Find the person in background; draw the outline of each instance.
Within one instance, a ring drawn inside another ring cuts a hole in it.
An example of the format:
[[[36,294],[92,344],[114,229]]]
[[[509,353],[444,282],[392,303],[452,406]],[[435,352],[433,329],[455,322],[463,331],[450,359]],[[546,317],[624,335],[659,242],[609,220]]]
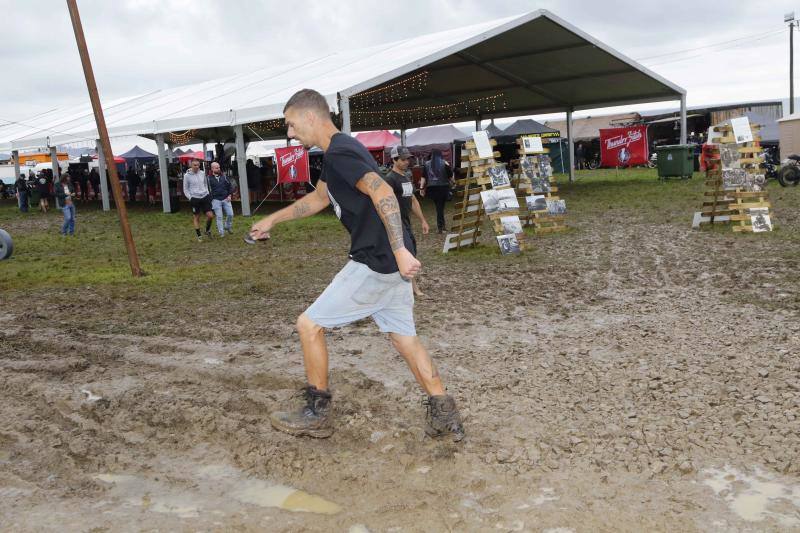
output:
[[[129,167],[126,174],[126,179],[128,186],[128,196],[130,202],[135,202],[140,181],[139,177],[137,173],[133,167]]]
[[[220,236],[224,237],[226,231],[232,235],[233,210],[231,202],[231,197],[235,190],[233,185],[226,175],[222,173],[220,165],[216,162],[211,162],[211,175],[208,180],[211,196],[212,209],[215,215],[217,228]],[[223,213],[225,217],[223,229]]]
[[[411,243],[409,251],[417,258],[417,243],[412,230],[409,213],[413,212],[420,222],[423,234],[429,234],[429,226],[414,193],[412,179],[408,170],[413,156],[406,146],[394,146],[390,153],[393,163],[391,168],[384,177],[385,181],[392,187],[400,207],[400,212],[403,225],[409,235]],[[418,275],[411,279],[413,291],[416,296],[424,296],[418,285]]]
[[[443,158],[440,149],[432,150],[430,159],[425,164],[423,171],[423,176],[420,182],[420,195],[429,198],[434,202],[437,213],[437,232],[441,234],[446,231],[445,218],[445,204],[448,198],[450,189],[453,184],[453,172],[449,165]]]
[[[583,143],[578,143],[575,149],[576,162],[578,170],[582,170],[586,168],[586,164],[585,151]]]
[[[28,191],[29,193],[28,184],[24,174],[20,174],[15,184],[16,190],[16,194],[18,201],[19,208],[21,212],[27,213],[29,208]]]
[[[89,199],[88,191],[89,183],[89,174],[87,169],[81,169],[78,177],[80,185],[80,198],[83,203],[86,203]]]
[[[157,185],[157,181],[156,168],[152,166],[149,166],[146,171],[145,176],[145,184],[147,197],[150,207],[155,206],[156,200]]]
[[[205,213],[206,219],[205,233],[207,237],[211,238],[211,224],[214,217],[212,207],[211,196],[208,187],[208,183],[204,171],[200,169],[200,161],[196,159],[192,159],[189,170],[185,173],[183,180],[183,192],[187,199],[189,199],[192,210],[193,218],[193,223],[198,241],[202,241],[200,229],[200,215]]]
[[[50,181],[44,172],[40,172],[37,176],[36,181],[36,186],[38,190],[40,199],[39,202],[40,211],[45,214],[46,214],[49,208],[50,188]]]
[[[76,213],[74,204],[75,194],[74,188],[68,173],[64,173],[61,178],[58,186],[55,187],[55,193],[62,205],[61,209],[64,215],[64,220],[60,232],[61,236],[74,236],[75,228],[75,217]]]
[[[91,184],[95,200],[100,199],[101,195],[100,178],[98,170],[95,166],[91,170],[89,174],[89,180]]]

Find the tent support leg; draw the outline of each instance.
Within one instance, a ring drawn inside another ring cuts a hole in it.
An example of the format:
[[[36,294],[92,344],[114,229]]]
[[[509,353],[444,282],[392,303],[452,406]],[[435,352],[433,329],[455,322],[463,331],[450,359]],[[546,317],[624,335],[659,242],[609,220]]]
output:
[[[103,211],[109,211],[110,209],[109,193],[107,175],[107,171],[105,155],[100,141],[96,140],[96,149],[98,156],[100,183],[102,202],[102,207]]]
[[[239,186],[241,201],[242,216],[251,216],[250,203],[250,197],[249,192],[246,160],[246,151],[242,124],[234,126],[236,150],[236,157],[239,179]]]
[[[12,157],[14,161],[14,165],[15,181],[20,178],[20,167],[19,154],[18,150],[13,150],[12,153]]]
[[[163,213],[171,213],[171,202],[168,175],[167,161],[163,134],[156,134],[156,142],[158,150],[158,159],[160,179],[162,200]]]
[[[684,146],[687,142],[687,107],[686,94],[682,94],[680,101],[680,144]]]
[[[351,129],[351,123],[350,110],[349,97],[344,95],[340,95],[339,105],[340,109],[342,126],[340,130],[344,133],[350,134],[352,130]]]
[[[573,111],[571,108],[566,111],[566,119],[568,143],[569,176],[569,182],[573,183],[575,180],[574,141],[573,122]]]

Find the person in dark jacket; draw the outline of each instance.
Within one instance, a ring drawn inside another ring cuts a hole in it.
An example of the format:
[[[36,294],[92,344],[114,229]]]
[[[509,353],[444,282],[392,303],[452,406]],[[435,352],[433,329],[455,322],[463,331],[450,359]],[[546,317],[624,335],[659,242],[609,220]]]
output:
[[[429,198],[434,202],[437,213],[437,230],[440,234],[446,231],[445,219],[444,212],[450,189],[453,184],[453,172],[449,165],[443,158],[440,150],[434,149],[431,153],[431,159],[425,163],[423,177],[420,181],[420,195]]]
[[[20,174],[15,184],[16,190],[16,194],[20,211],[27,213],[29,208],[28,192],[29,194],[28,184],[24,174]]]
[[[101,198],[100,176],[97,167],[91,169],[89,176],[89,178],[93,192],[94,198],[96,200]]]
[[[36,186],[38,190],[40,199],[39,204],[41,212],[46,214],[49,208],[50,188],[50,181],[44,172],[40,172],[37,176],[36,181]]]
[[[80,185],[80,197],[82,202],[87,202],[89,198],[88,194],[89,182],[89,174],[87,169],[81,169],[78,177]]]
[[[64,220],[60,232],[62,236],[70,235],[74,237],[75,227],[75,207],[74,203],[75,195],[75,191],[68,173],[64,173],[59,183],[55,188],[55,194],[61,203],[64,216]]]
[[[130,202],[135,202],[139,186],[140,180],[138,173],[131,167],[127,169],[126,177],[128,188],[128,194]]]
[[[232,235],[233,212],[231,198],[236,189],[232,181],[226,175],[222,173],[220,165],[216,162],[211,162],[211,174],[208,179],[212,200],[212,206],[216,219],[217,228],[220,236],[224,237],[226,231]],[[225,216],[224,227],[223,226],[223,212]]]

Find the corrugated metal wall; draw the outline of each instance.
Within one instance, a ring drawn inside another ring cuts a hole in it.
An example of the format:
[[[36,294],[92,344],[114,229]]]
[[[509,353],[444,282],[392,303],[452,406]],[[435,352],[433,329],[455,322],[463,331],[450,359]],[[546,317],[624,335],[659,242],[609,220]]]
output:
[[[757,105],[714,111],[711,114],[711,124],[719,124],[724,121],[729,119],[743,116],[749,112],[754,112],[771,119],[778,120],[782,118],[782,106],[779,104],[772,104],[768,105]]]

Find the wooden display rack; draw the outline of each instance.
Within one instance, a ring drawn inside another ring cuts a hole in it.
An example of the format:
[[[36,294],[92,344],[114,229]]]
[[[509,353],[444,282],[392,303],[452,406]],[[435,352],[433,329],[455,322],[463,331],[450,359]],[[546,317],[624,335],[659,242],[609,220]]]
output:
[[[732,225],[733,232],[753,232],[749,210],[755,208],[772,208],[765,187],[760,191],[748,191],[738,187],[734,190],[724,189],[722,164],[719,149],[715,148],[711,153],[712,157],[704,159],[707,166],[704,199],[701,211],[695,214],[694,227],[698,227],[704,224],[726,223]],[[744,171],[751,176],[764,173],[759,166],[764,161],[759,137],[756,133],[761,126],[751,125],[754,135],[754,141],[739,145],[738,152],[740,156],[739,163]],[[722,136],[716,140],[721,144],[736,144],[731,125],[721,125],[713,129]]]
[[[446,253],[453,249],[458,250],[465,247],[475,247],[481,234],[481,229],[484,213],[480,193],[483,189],[478,183],[478,177],[483,175],[491,160],[481,159],[478,155],[474,142],[468,141],[466,146],[467,154],[462,153],[461,168],[467,168],[466,177],[456,181],[456,186],[463,186],[460,199],[454,206],[457,212],[453,216],[452,234],[447,234],[442,253]],[[496,146],[496,140],[490,140],[492,146]],[[494,152],[494,156],[499,157],[499,152]]]
[[[456,185],[463,186],[460,199],[454,206],[457,211],[453,217],[453,233],[448,235],[444,242],[443,254],[453,249],[458,250],[464,247],[475,247],[482,232],[481,227],[485,213],[480,193],[492,189],[492,183],[488,173],[488,169],[498,165],[495,158],[500,157],[500,152],[494,151],[491,158],[482,158],[479,154],[474,141],[469,140],[464,144],[466,153],[462,152],[461,167],[467,169],[466,177],[456,181]],[[520,209],[512,211],[506,211],[501,214],[487,216],[492,221],[493,229],[498,236],[504,234],[500,217],[520,215]],[[520,250],[524,250],[523,234],[516,234]],[[492,147],[496,146],[496,140],[490,138],[490,143]]]
[[[549,200],[559,200],[558,189],[555,179],[552,175],[547,178],[550,184],[550,191],[541,193],[533,192],[533,186],[529,179],[524,173],[521,163],[523,157],[532,157],[538,167],[540,155],[545,155],[549,153],[549,148],[543,148],[542,154],[526,154],[523,148],[523,138],[519,137],[517,141],[519,158],[515,162],[515,178],[512,184],[516,189],[518,197],[524,193],[520,203],[524,216],[524,224],[534,226],[534,232],[538,234],[552,233],[567,230],[564,219],[566,214],[551,214],[547,212],[528,211],[525,197],[531,195],[542,195]]]

